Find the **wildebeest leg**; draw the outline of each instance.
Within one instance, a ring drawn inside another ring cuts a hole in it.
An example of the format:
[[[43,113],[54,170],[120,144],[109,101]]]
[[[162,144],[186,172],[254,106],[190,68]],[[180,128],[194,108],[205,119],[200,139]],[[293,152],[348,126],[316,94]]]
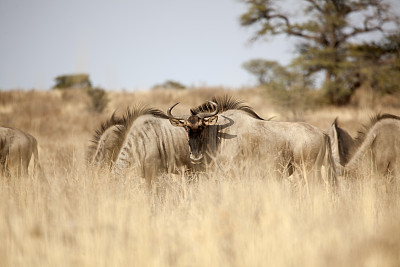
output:
[[[8,146],[5,139],[4,138],[0,138],[0,160],[1,176],[3,176],[5,177],[9,175],[8,172],[8,156],[9,158],[8,152],[9,154]]]
[[[38,152],[36,139],[33,139],[32,142],[31,153],[33,156],[33,174],[36,178],[39,174],[40,176],[43,174],[39,173],[42,171],[40,170],[39,157]]]
[[[23,177],[28,176],[28,172],[29,164],[31,159],[31,155],[29,155],[28,158],[23,159],[25,160],[21,160],[21,173]]]
[[[291,162],[288,162],[287,166],[285,167],[285,171],[289,177],[290,176],[293,175],[294,171],[294,169],[293,162],[289,161]]]
[[[144,166],[143,169],[143,177],[145,178],[146,184],[148,189],[151,190],[152,186],[152,182],[153,184],[155,181],[154,177],[155,177],[154,173],[154,169],[148,166]]]
[[[7,176],[7,168],[8,170],[6,163],[7,165],[7,156],[4,156],[0,155],[0,164],[1,172],[1,176]]]
[[[9,154],[8,161],[8,169],[11,177],[20,177],[21,175],[21,162],[20,157],[14,150],[13,152]]]
[[[1,166],[2,176],[7,177],[7,178],[11,177],[11,175],[9,165],[9,156],[7,155],[5,156],[3,156],[5,157],[1,159]]]
[[[9,155],[9,170],[12,177],[16,177],[27,176],[29,163],[31,156],[31,152],[30,147],[25,147],[19,144],[12,144],[10,148]]]
[[[273,173],[275,177],[279,178],[288,179],[289,177],[294,175],[296,167],[294,162],[294,158],[293,154],[288,152],[289,151],[288,149],[284,149],[284,150],[276,152],[271,155],[267,155],[264,162],[262,162],[263,166],[267,166],[269,169],[269,171]]]
[[[39,160],[39,156],[38,151],[36,143],[33,148],[34,166],[34,173],[33,171],[34,176],[46,182],[48,182],[48,181],[44,172],[44,171],[41,166]]]
[[[319,150],[317,157],[312,167],[312,171],[313,175],[312,174],[313,184],[315,184],[323,182],[325,177],[322,176],[322,165],[323,165],[326,152],[326,146],[322,145]]]
[[[148,189],[150,189],[154,186],[158,187],[157,186],[157,182],[158,184],[157,178],[160,173],[159,166],[161,166],[161,162],[159,159],[155,159],[150,157],[146,159],[145,158],[145,163],[143,167],[143,177],[145,178]]]

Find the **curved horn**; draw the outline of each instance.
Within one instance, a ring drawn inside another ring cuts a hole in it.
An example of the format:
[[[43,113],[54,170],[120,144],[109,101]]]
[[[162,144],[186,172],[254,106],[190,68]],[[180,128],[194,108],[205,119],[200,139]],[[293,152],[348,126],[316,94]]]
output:
[[[202,116],[200,117],[204,118],[211,117],[217,115],[219,112],[219,108],[218,104],[212,101],[209,101],[207,102],[215,107],[215,111],[211,113],[206,113],[202,114]]]
[[[174,119],[183,119],[181,118],[180,118],[173,116],[171,112],[174,107],[179,104],[179,102],[173,105],[169,108],[168,107],[167,113],[168,117]]]

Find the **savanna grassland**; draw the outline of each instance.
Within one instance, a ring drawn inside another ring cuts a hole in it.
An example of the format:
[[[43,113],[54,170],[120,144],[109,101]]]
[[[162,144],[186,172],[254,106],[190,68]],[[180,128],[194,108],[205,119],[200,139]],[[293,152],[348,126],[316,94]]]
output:
[[[296,110],[287,110],[274,103],[259,89],[236,90],[212,89],[194,89],[180,91],[168,90],[137,92],[109,92],[110,103],[104,113],[99,115],[88,110],[89,100],[86,93],[78,91],[0,91],[0,125],[18,128],[32,134],[38,140],[40,162],[46,174],[47,182],[34,177],[0,180],[0,266],[400,266],[400,190],[387,190],[391,185],[368,175],[359,179],[340,178],[337,196],[333,196],[323,187],[315,187],[310,190],[301,185],[295,188],[287,181],[270,177],[267,170],[246,161],[246,168],[237,168],[234,163],[203,176],[196,182],[187,182],[186,177],[162,177],[165,191],[161,200],[155,192],[147,190],[143,179],[132,175],[123,179],[116,179],[107,173],[97,173],[85,165],[85,154],[95,129],[116,110],[121,115],[126,107],[145,104],[165,110],[175,102],[181,102],[174,113],[188,113],[190,107],[200,104],[214,95],[229,94],[244,100],[264,118],[275,116],[275,120],[304,121],[326,130],[337,116],[341,125],[354,136],[359,128],[376,112],[386,112],[400,115],[400,108],[386,103],[397,103],[393,100],[375,104],[373,108],[363,105],[359,107],[330,107]]]

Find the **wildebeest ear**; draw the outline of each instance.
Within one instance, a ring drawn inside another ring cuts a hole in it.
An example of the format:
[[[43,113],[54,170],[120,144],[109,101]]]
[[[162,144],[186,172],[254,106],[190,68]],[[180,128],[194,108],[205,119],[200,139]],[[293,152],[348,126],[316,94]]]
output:
[[[215,124],[218,120],[218,116],[214,116],[212,117],[204,118],[203,121],[204,124],[207,125],[211,125]]]
[[[170,123],[174,126],[179,127],[183,127],[185,122],[184,121],[184,120],[177,119],[173,118],[169,118]]]

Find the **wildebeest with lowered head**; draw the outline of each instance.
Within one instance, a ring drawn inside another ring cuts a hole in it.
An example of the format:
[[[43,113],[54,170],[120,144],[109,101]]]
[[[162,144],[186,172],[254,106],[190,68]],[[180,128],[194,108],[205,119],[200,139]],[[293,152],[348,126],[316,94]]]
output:
[[[39,163],[39,159],[36,139],[31,135],[16,128],[0,127],[0,157],[1,171],[3,176],[11,177],[16,176],[23,176],[28,174],[29,164],[33,154],[34,160],[34,174],[41,172],[41,168]]]
[[[333,156],[337,165],[337,169],[342,173],[347,172],[351,174],[363,174],[372,172],[379,175],[395,177],[399,175],[400,169],[400,117],[390,114],[379,114],[371,118],[369,124],[359,131],[358,136],[354,139],[343,129],[338,126],[337,120],[335,120],[330,129],[329,134],[332,140],[332,146]]]
[[[282,122],[263,120],[251,107],[244,105],[242,101],[235,100],[227,96],[223,97],[215,97],[203,104],[190,110],[191,115],[182,117],[176,117],[172,115],[172,110],[178,103],[170,107],[167,112],[172,125],[185,128],[188,137],[190,150],[190,158],[194,164],[208,162],[214,157],[217,161],[227,157],[236,162],[249,159],[253,160],[260,159],[262,166],[268,165],[281,173],[285,172],[290,175],[302,165],[308,173],[312,171],[314,176],[321,176],[321,168],[324,164],[329,183],[334,184],[336,179],[333,161],[330,148],[329,137],[317,128],[309,124],[300,122]]]
[[[177,173],[190,167],[189,150],[186,143],[187,141],[184,129],[174,127],[169,123],[168,116],[163,112],[157,109],[136,107],[131,111],[131,115],[126,117],[130,119],[129,127],[120,127],[116,129],[120,138],[118,141],[119,151],[116,158],[113,170],[116,174],[121,175],[132,170],[147,180],[148,186],[159,174],[166,173]]]

